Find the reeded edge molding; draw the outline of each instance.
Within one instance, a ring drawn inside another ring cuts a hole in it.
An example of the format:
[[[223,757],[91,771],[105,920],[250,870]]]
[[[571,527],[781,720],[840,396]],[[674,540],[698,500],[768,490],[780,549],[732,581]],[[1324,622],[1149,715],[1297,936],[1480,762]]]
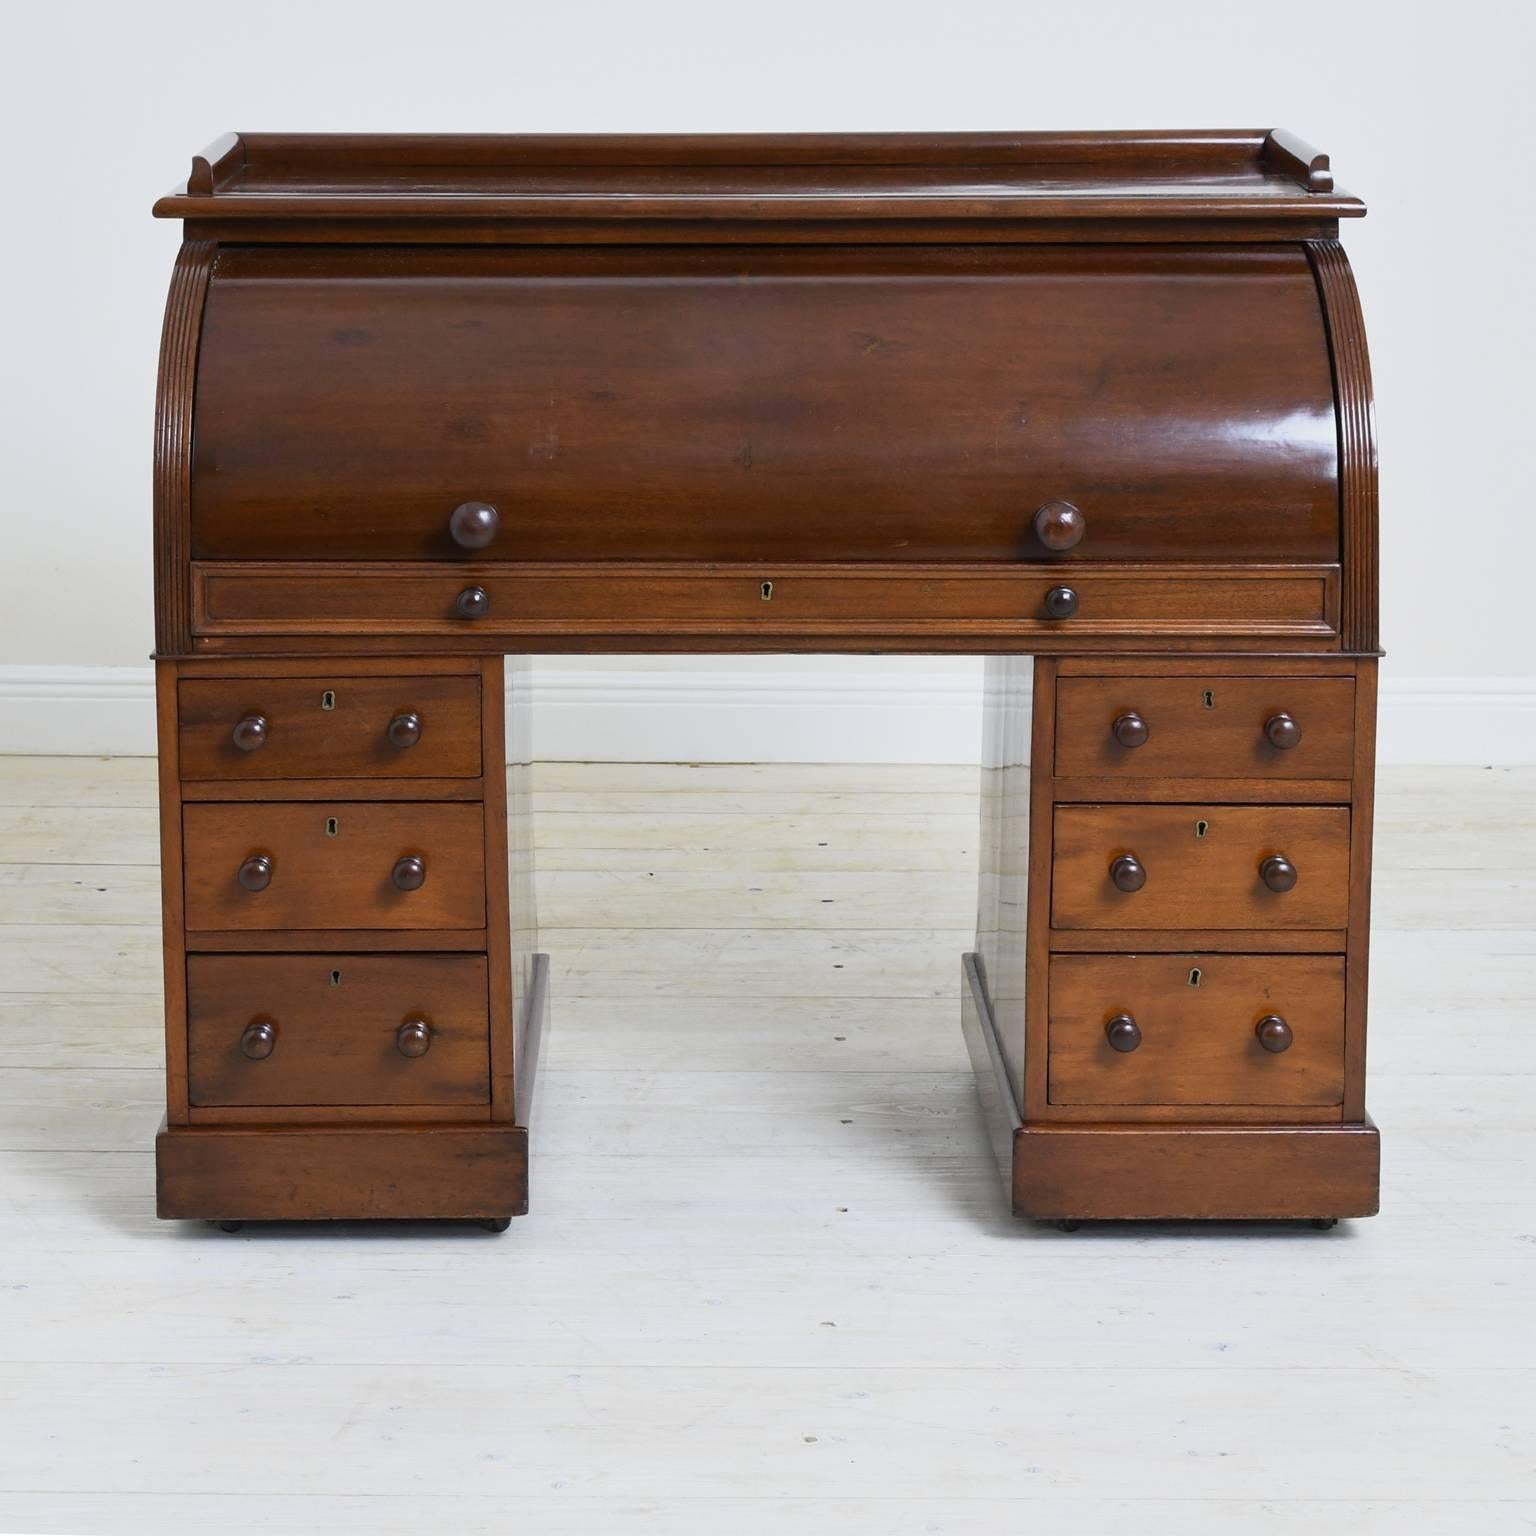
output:
[[[1374,401],[1367,342],[1357,288],[1343,247],[1338,241],[1314,241],[1306,246],[1319,289],[1331,352],[1338,422],[1343,582],[1341,640],[1345,651],[1375,651],[1379,645],[1379,500]]]
[[[218,247],[211,241],[186,241],[179,250],[170,283],[161,340],[155,416],[153,498],[156,647],[161,656],[185,655],[191,648],[190,535],[191,463],[195,382],[203,310]]]

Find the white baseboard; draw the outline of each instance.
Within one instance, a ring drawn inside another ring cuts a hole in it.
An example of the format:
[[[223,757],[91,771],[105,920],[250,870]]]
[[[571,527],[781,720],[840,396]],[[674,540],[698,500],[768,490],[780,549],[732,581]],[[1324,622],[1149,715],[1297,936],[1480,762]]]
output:
[[[533,663],[528,693],[534,705],[534,754],[544,760],[959,763],[976,761],[980,740],[980,662],[973,658],[818,658],[802,667],[790,658],[709,659],[709,665],[651,665],[627,658],[617,665],[579,665],[559,660]],[[1536,677],[1395,677],[1383,676],[1378,731],[1378,759],[1387,764],[1536,765]],[[154,752],[153,681],[151,668],[13,667],[0,667],[0,753],[78,755],[148,755]]]
[[[154,677],[152,665],[134,667],[0,666],[0,753],[30,755],[104,756],[109,755],[150,756],[156,752]]]

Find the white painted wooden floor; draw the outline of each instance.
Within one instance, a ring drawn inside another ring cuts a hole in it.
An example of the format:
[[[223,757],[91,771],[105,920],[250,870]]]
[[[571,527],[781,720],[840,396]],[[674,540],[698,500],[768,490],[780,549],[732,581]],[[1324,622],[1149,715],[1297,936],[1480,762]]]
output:
[[[1319,1235],[1308,1228],[1087,1227],[1072,1237],[1010,1220],[980,1135],[958,1022],[958,956],[971,940],[976,775],[960,769],[546,766],[535,779],[541,898],[555,997],[535,1122],[534,1213],[500,1238],[456,1227],[249,1228],[237,1236],[154,1221],[150,1146],[161,1100],[154,782],[148,761],[8,759],[0,773],[0,1531],[96,1533],[655,1533],[720,1536],[1022,1532],[1151,1536],[1408,1532],[1498,1536],[1536,1527],[1536,771],[1400,770],[1383,774],[1378,845],[1371,1106],[1384,1131],[1384,1215]]]

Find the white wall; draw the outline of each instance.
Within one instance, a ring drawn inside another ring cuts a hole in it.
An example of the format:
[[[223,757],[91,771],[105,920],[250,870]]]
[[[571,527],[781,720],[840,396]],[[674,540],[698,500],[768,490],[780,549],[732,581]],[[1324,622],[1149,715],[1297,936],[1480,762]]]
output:
[[[12,722],[4,746],[25,746],[54,665],[91,668],[74,679],[99,694],[142,675],[95,670],[140,665],[151,643],[149,531],[152,394],[160,314],[179,227],[148,218],[150,201],[184,175],[189,153],[224,130],[709,131],[1289,126],[1332,153],[1340,182],[1368,198],[1372,216],[1345,229],[1373,341],[1383,460],[1383,610],[1392,697],[1462,698],[1464,686],[1514,712],[1488,739],[1494,752],[1529,746],[1536,690],[1529,595],[1536,529],[1529,505],[1536,449],[1529,370],[1536,288],[1531,280],[1536,9],[1520,0],[1441,7],[1355,3],[1291,9],[1196,0],[902,4],[895,0],[595,4],[577,0],[313,0],[228,7],[184,0],[53,4],[6,9],[0,135],[5,161],[3,436],[4,541],[0,541],[0,703]],[[880,669],[814,658],[770,664],[779,694],[798,676],[886,679]],[[540,678],[570,709],[598,660],[541,662]],[[701,663],[627,661],[623,672],[679,670],[697,682]],[[932,668],[922,688],[967,687],[965,667]]]

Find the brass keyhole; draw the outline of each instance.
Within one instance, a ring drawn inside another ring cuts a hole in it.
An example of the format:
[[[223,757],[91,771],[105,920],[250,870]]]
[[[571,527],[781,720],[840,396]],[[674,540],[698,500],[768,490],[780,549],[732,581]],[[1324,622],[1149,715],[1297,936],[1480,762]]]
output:
[[[1195,831],[1197,839],[1202,839],[1206,836],[1210,826],[1206,820],[1200,819],[1195,824]]]
[[[339,987],[342,982],[342,972],[338,969],[333,969],[330,973],[330,985],[333,987]]]
[[[336,696],[333,690],[325,690],[321,696],[321,706],[322,710],[329,711],[334,710],[336,702]]]
[[[1190,970],[1188,978],[1188,985],[1193,988],[1197,988],[1201,985],[1202,977],[1202,972],[1200,968],[1196,967]]]
[[[338,819],[335,817],[327,817],[325,824],[325,833],[327,837],[334,837],[338,835],[339,827]]]
[[[771,601],[773,593],[773,581],[762,581],[760,591],[762,601]]]
[[[1214,709],[1214,695],[1212,690],[1207,689],[1203,691],[1202,697],[1203,707],[1208,710]]]

